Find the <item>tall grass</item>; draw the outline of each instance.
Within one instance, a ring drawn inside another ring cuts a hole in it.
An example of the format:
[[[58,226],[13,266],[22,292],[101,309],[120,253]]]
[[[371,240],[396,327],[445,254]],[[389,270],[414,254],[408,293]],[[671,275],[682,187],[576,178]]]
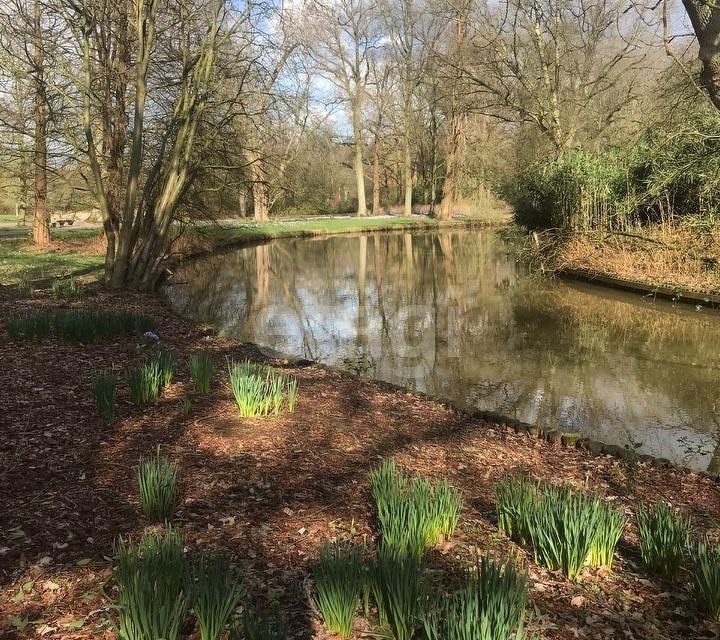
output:
[[[537,483],[522,475],[513,474],[495,484],[496,505],[498,520],[498,528],[509,537],[524,545],[529,544],[531,540],[530,536],[531,522],[533,511],[539,495]]]
[[[591,545],[587,560],[588,564],[593,567],[603,567],[611,570],[613,561],[615,549],[622,535],[627,521],[625,515],[603,502],[598,501],[599,517],[597,528]]]
[[[243,591],[240,575],[225,555],[217,552],[201,552],[192,562],[190,571],[188,591],[191,605],[199,626],[200,640],[217,640],[222,633],[242,595]]]
[[[527,599],[526,576],[516,570],[513,564],[498,565],[486,556],[477,561],[475,570],[467,573],[464,586],[448,597],[439,597],[422,617],[422,624],[427,640],[521,640],[525,639],[524,622]]]
[[[365,581],[364,569],[365,563],[365,551],[361,546],[341,543],[325,545],[320,551],[320,555],[312,570],[315,587],[315,603],[322,616],[327,629],[345,638],[350,636],[357,612]]]
[[[240,413],[241,417],[252,417],[273,415],[279,415],[284,405],[290,410],[294,410],[297,392],[296,382],[281,371],[265,365],[252,363],[248,360],[241,362],[228,362],[228,373],[231,389]],[[286,397],[292,398],[292,404],[286,402]]]
[[[141,333],[154,328],[154,321],[148,316],[133,313],[108,311],[95,308],[84,308],[80,309],[61,309],[53,311],[41,311],[24,313],[13,316],[6,321],[6,330],[13,340],[26,340],[44,338],[53,333],[58,337],[68,340],[86,343],[90,343],[113,336]]]
[[[213,361],[209,354],[192,354],[186,361],[187,365],[193,384],[194,390],[198,393],[204,394],[209,392],[213,375]]]
[[[112,422],[115,416],[117,377],[111,373],[104,373],[96,376],[93,383],[96,406],[100,414],[108,424]]]
[[[157,360],[152,359],[142,364],[127,370],[126,375],[127,381],[130,391],[132,402],[137,405],[141,406],[149,404],[159,396],[161,391],[163,376],[161,368]]]
[[[381,549],[372,571],[372,590],[381,621],[389,626],[395,640],[411,640],[418,625],[419,620],[422,590],[422,569],[420,561],[414,556],[394,554]]]
[[[690,542],[690,519],[676,513],[666,504],[661,502],[650,508],[640,507],[636,513],[641,554],[644,563],[652,571],[666,577],[672,577],[677,573],[689,548]]]
[[[158,446],[155,457],[148,459],[141,459],[138,468],[137,476],[142,509],[145,516],[152,521],[161,522],[167,520],[173,516],[177,494],[177,469],[175,464],[169,459],[160,455],[160,447]]]
[[[186,602],[183,586],[185,567],[182,551],[184,542],[178,530],[169,528],[163,533],[146,533],[137,545],[119,539],[116,544],[114,563],[114,575],[120,595],[115,607],[119,615],[118,635],[121,640],[177,640],[185,614]]]
[[[391,460],[386,460],[370,472],[371,491],[376,504],[378,519],[381,531],[381,541],[384,552],[399,555],[410,555],[418,559],[422,556],[426,549],[435,545],[442,536],[450,537],[454,533],[462,506],[462,495],[444,480],[434,484],[420,476],[410,476],[403,471]]]
[[[697,547],[693,554],[692,580],[694,597],[700,609],[716,622],[720,622],[720,545],[712,546],[705,540],[698,543]]]

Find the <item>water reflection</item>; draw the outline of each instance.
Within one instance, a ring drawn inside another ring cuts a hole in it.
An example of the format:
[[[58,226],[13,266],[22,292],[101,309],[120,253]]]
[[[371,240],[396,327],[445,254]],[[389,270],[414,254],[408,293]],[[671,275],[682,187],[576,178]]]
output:
[[[458,231],[439,233],[361,235],[315,240],[286,240],[220,255],[186,266],[167,289],[173,305],[181,313],[215,325],[223,333],[289,353],[344,366],[364,374],[450,399],[456,402],[566,431],[576,430],[602,441],[626,445],[696,467],[720,469],[719,427],[716,400],[720,367],[720,315],[646,302],[635,296],[583,285],[541,280],[527,276],[504,245],[492,232]]]

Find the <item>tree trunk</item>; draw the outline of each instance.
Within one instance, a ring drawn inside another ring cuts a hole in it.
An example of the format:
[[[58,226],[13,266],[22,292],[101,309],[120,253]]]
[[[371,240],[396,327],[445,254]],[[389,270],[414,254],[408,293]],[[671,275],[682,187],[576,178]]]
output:
[[[412,216],[412,162],[410,138],[410,133],[407,129],[404,138],[403,168],[404,178],[404,202],[403,215],[408,216]],[[409,129],[409,121],[405,126]]]
[[[252,165],[252,193],[254,220],[259,221],[267,221],[269,217],[269,187],[266,174],[260,158],[256,157]]]
[[[453,113],[451,120],[446,161],[446,172],[443,187],[443,197],[438,212],[438,219],[449,220],[453,215],[458,167],[460,155],[460,150],[464,133],[464,119],[460,113]]]
[[[50,229],[47,205],[47,100],[44,76],[44,56],[42,36],[41,11],[39,0],[35,0],[34,4],[33,45],[33,62],[35,77],[35,84],[34,107],[35,111],[34,154],[34,209],[33,242],[38,245],[47,245],[50,241]]]
[[[373,148],[373,183],[372,206],[372,215],[380,215],[380,182],[381,178],[380,173],[380,137],[376,131]]]
[[[356,185],[358,205],[357,210],[357,216],[362,217],[367,216],[367,211],[365,189],[365,183],[363,157],[362,136],[361,111],[361,106],[357,100],[352,105],[353,116],[354,156],[353,164],[356,180]]]
[[[701,80],[715,107],[720,111],[720,7],[705,0],[682,0],[698,40],[699,46],[699,58],[702,64]]]

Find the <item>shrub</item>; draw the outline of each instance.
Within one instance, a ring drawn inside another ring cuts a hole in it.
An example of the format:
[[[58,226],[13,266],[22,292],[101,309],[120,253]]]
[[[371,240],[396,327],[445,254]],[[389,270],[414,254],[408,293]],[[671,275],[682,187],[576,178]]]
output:
[[[119,616],[118,634],[121,640],[176,640],[185,615],[186,601],[183,591],[184,561],[182,553],[183,539],[177,530],[168,527],[165,533],[145,534],[137,546],[119,539],[116,544],[114,573],[119,592],[119,599],[116,606]]]
[[[117,377],[111,373],[106,373],[96,376],[93,383],[96,406],[101,416],[105,419],[107,423],[111,423],[115,416],[116,391],[117,381]]]
[[[244,361],[245,362],[228,362],[228,369],[230,385],[241,416],[246,417],[266,416],[272,414],[278,415],[282,409],[288,388],[292,386],[293,380],[282,372],[267,366]],[[296,388],[292,393],[296,396]],[[293,410],[295,400],[293,398]]]
[[[420,600],[422,589],[422,571],[420,561],[413,556],[390,553],[381,549],[373,569],[372,588],[381,621],[389,626],[396,640],[411,640],[417,627],[420,610]]]
[[[155,360],[151,360],[136,367],[128,369],[127,374],[127,380],[133,403],[139,406],[146,405],[155,400],[160,394],[162,379],[162,374],[159,363]]]
[[[690,520],[674,513],[666,503],[658,503],[650,509],[642,507],[637,510],[637,521],[641,555],[644,563],[652,571],[666,577],[673,577],[679,569],[690,543]]]
[[[538,484],[522,475],[511,475],[495,484],[496,505],[498,520],[498,528],[509,537],[524,545],[530,544],[530,529],[533,510],[538,498]]]
[[[720,622],[720,545],[712,546],[711,547],[707,540],[699,542],[693,556],[692,579],[694,596],[699,607],[714,621]]]
[[[168,519],[173,515],[177,491],[177,467],[170,459],[160,456],[160,447],[158,446],[155,457],[147,460],[141,459],[137,474],[143,514],[152,521],[163,521]]]
[[[328,544],[321,549],[319,558],[312,570],[315,587],[315,603],[322,616],[327,629],[345,638],[350,636],[363,590],[365,552],[360,546],[347,544]]]
[[[530,537],[535,551],[536,559],[551,570],[561,568],[569,580],[574,580],[587,560],[599,522],[600,501],[576,492],[568,488],[547,487],[532,512],[530,523]]]
[[[598,510],[599,520],[587,560],[589,565],[595,567],[604,567],[610,569],[612,565],[615,549],[622,535],[626,522],[625,515],[602,501],[598,501]]]
[[[215,552],[206,552],[198,555],[191,564],[190,577],[188,589],[191,605],[198,622],[201,640],[217,640],[220,636],[233,611],[237,605],[242,594],[241,580],[237,570],[233,568],[226,556]]]
[[[211,357],[207,354],[194,354],[187,358],[187,365],[193,384],[194,390],[198,393],[207,393],[210,389],[213,373],[213,362]]]
[[[462,506],[462,495],[445,481],[434,484],[420,476],[411,477],[398,468],[392,460],[387,460],[370,472],[371,491],[377,508],[378,519],[382,536],[382,545],[385,552],[412,556],[419,559],[427,548],[436,545],[442,535],[449,537],[454,533]]]
[[[526,575],[517,572],[512,563],[503,566],[495,563],[486,556],[478,560],[475,571],[467,573],[465,586],[448,597],[440,597],[421,618],[427,640],[523,640],[525,636],[523,625],[527,600]]]

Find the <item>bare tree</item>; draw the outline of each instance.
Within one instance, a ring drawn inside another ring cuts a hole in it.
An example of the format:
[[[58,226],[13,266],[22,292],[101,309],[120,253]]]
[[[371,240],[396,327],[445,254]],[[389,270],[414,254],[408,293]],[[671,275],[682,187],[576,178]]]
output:
[[[683,4],[688,14],[699,45],[698,56],[702,66],[700,77],[702,83],[715,107],[720,111],[720,5],[710,0],[683,0]]]

